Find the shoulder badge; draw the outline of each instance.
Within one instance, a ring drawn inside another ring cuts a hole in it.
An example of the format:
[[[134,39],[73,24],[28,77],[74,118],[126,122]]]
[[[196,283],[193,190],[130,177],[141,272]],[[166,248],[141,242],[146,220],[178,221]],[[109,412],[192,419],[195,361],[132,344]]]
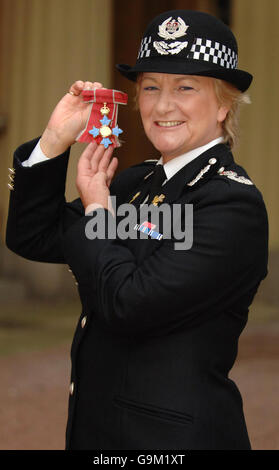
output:
[[[249,185],[253,185],[253,182],[247,178],[243,176],[239,176],[235,171],[230,171],[232,170],[225,171],[224,168],[220,168],[218,172],[218,174],[222,176],[226,176],[228,178],[243,184]]]

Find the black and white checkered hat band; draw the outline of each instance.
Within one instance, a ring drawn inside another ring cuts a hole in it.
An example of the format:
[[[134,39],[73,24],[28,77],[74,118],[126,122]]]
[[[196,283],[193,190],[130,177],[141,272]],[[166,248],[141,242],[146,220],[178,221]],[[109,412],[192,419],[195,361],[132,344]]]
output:
[[[188,57],[190,59],[195,59],[200,60],[209,61],[226,68],[235,69],[237,66],[237,53],[226,46],[216,42],[210,40],[198,38],[192,46],[191,50]]]
[[[236,52],[226,46],[214,41],[202,38],[196,38],[187,57],[189,59],[194,59],[212,63],[228,69],[236,69],[238,60]],[[152,49],[152,36],[143,38],[138,55],[138,59],[160,55],[157,48]],[[169,43],[163,42],[164,55],[174,54],[174,49],[168,51]],[[183,51],[185,51],[185,48],[176,48],[178,56]],[[177,42],[176,44],[186,44]]]
[[[144,37],[141,43],[140,49],[138,54],[138,58],[149,57],[151,52],[151,43],[152,39],[150,35],[149,37]]]

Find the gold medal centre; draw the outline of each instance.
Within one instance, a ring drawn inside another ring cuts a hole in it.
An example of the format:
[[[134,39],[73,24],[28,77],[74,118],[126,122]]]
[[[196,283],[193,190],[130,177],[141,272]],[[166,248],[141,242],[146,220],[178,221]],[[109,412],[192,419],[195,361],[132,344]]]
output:
[[[100,133],[103,138],[109,137],[112,133],[111,128],[107,126],[102,126],[100,129]]]

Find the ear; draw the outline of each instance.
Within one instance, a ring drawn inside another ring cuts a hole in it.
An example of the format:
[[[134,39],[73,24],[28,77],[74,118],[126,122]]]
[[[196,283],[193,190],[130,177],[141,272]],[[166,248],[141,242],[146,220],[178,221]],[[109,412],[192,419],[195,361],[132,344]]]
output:
[[[225,120],[230,108],[227,106],[220,106],[220,107],[217,114],[217,121],[218,123],[222,123]]]

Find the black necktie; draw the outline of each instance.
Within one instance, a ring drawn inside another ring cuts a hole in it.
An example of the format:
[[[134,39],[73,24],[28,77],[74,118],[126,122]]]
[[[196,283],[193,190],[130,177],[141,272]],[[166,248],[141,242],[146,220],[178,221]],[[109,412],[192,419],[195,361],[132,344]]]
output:
[[[167,178],[164,169],[163,165],[159,164],[156,164],[155,167],[154,173],[151,180],[151,186],[149,192],[148,204],[152,203],[152,201],[156,195],[159,196],[162,192],[162,185],[166,178]]]

